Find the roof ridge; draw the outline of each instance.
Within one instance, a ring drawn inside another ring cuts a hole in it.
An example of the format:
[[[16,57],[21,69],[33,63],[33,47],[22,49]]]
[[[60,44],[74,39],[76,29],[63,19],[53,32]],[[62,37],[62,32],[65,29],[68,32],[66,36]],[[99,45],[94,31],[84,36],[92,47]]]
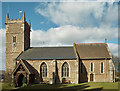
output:
[[[78,45],[85,45],[88,44],[86,45],[91,44],[108,44],[106,43],[75,43]]]
[[[32,48],[63,48],[70,47],[74,47],[72,46],[45,46],[43,47],[29,47]]]

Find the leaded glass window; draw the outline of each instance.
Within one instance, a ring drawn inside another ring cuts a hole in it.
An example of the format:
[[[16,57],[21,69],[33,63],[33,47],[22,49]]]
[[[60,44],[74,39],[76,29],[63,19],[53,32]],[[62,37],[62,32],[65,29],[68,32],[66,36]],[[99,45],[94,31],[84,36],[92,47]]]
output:
[[[43,62],[40,68],[40,72],[42,77],[47,77],[47,65],[44,63]]]
[[[69,67],[67,63],[65,62],[62,66],[62,77],[69,77]]]

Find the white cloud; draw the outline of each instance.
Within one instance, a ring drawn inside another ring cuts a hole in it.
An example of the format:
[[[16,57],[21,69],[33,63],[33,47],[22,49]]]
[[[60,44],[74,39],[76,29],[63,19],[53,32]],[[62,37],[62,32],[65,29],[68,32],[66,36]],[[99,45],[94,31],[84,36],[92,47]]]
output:
[[[112,43],[108,43],[108,45],[112,54],[114,54],[114,56],[118,56],[118,46],[120,49],[120,45]]]
[[[76,4],[75,0],[73,0],[73,2],[66,2],[54,3],[56,2],[48,3],[41,3],[43,4],[39,6],[34,10],[38,13],[52,21],[54,23],[60,26],[61,27],[56,28],[52,28],[45,32],[45,31],[38,30],[40,31],[33,31],[32,36],[32,44],[33,46],[58,45],[72,45],[75,41],[76,43],[85,42],[103,42],[106,37],[108,40],[116,39],[117,41],[118,35],[118,30],[117,26],[118,20],[118,5],[116,4],[114,4],[114,0],[111,1],[113,2],[77,2]],[[118,45],[113,43],[110,43],[109,45],[111,52],[115,55],[119,54],[118,53],[117,51]],[[39,38],[40,39],[35,39],[36,33]],[[101,0],[96,0],[99,1]],[[66,0],[62,0],[64,1]],[[44,5],[44,9],[43,7]]]
[[[45,7],[43,8],[42,9],[40,4],[40,7],[39,5],[36,9],[36,12],[46,17],[54,23],[61,26],[66,25],[73,25],[89,27],[93,26],[92,27],[100,25],[101,26],[109,26],[107,25],[111,26],[115,21],[117,24],[118,16],[118,7],[117,5],[113,5],[113,3],[109,2],[107,6],[105,2],[65,2],[57,3],[53,2],[48,4],[45,3],[41,5],[43,6]]]
[[[110,3],[108,3],[108,7],[109,6],[107,10],[106,9],[106,14],[104,14],[104,18],[102,19],[104,19],[102,23],[101,21],[101,26],[113,26],[114,24],[118,25],[118,6],[116,5],[114,5]]]
[[[31,45],[34,46],[38,46],[36,47],[43,46],[48,46],[65,45],[73,45],[74,41],[75,43],[88,42],[86,43],[91,42],[97,43],[100,42],[104,42],[104,39],[107,38],[108,40],[108,41],[114,38],[117,38],[118,36],[118,32],[117,28],[103,28],[105,29],[101,28],[85,28],[77,27],[69,25],[65,25],[67,26],[63,26],[56,28],[52,28],[47,31],[38,30],[36,31],[32,30],[31,35]],[[116,44],[111,43],[110,45],[109,43],[111,50],[111,52],[116,55],[117,51],[116,47],[113,45],[118,45]]]
[[[5,68],[5,29],[0,29],[0,70]]]

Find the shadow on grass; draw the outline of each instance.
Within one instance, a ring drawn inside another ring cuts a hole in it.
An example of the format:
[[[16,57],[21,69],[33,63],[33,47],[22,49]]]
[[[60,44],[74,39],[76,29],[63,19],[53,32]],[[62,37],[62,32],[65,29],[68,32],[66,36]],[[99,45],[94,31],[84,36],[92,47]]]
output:
[[[91,87],[87,84],[82,84],[84,85],[71,86],[63,88],[62,87],[62,91],[64,90],[65,91],[82,91],[80,90],[85,91],[100,91],[104,88],[101,87],[101,88],[87,89],[85,88]]]
[[[12,91],[35,91],[33,90],[37,91],[35,90],[40,91],[82,91],[80,90],[85,91],[100,91],[104,88],[100,88],[88,89],[85,88],[91,87],[87,84],[81,84],[77,85],[71,84],[73,85],[69,84],[71,85],[67,84],[55,84],[57,85],[53,84],[36,84],[34,85],[30,85],[25,87],[21,87],[17,89],[11,90]]]

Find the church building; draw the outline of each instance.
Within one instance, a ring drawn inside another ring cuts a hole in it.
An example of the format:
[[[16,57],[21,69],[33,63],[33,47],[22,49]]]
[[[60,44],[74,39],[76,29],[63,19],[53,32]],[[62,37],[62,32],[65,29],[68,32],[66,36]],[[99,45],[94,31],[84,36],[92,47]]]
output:
[[[31,25],[30,20],[28,24],[25,17],[25,13],[24,11],[22,18],[23,19],[9,19],[9,16],[7,12],[6,19],[6,50],[5,54],[6,54],[5,60],[6,64],[6,77],[4,77],[8,80],[14,80],[15,84],[19,86],[23,85],[22,81],[25,77],[27,85],[28,84],[37,83],[41,83],[56,84],[63,83],[78,84],[82,82],[114,82],[115,80],[115,75],[114,68],[115,70],[112,60],[112,56],[109,50],[107,43],[73,43],[73,46],[67,46],[47,47],[30,47],[30,39]]]

